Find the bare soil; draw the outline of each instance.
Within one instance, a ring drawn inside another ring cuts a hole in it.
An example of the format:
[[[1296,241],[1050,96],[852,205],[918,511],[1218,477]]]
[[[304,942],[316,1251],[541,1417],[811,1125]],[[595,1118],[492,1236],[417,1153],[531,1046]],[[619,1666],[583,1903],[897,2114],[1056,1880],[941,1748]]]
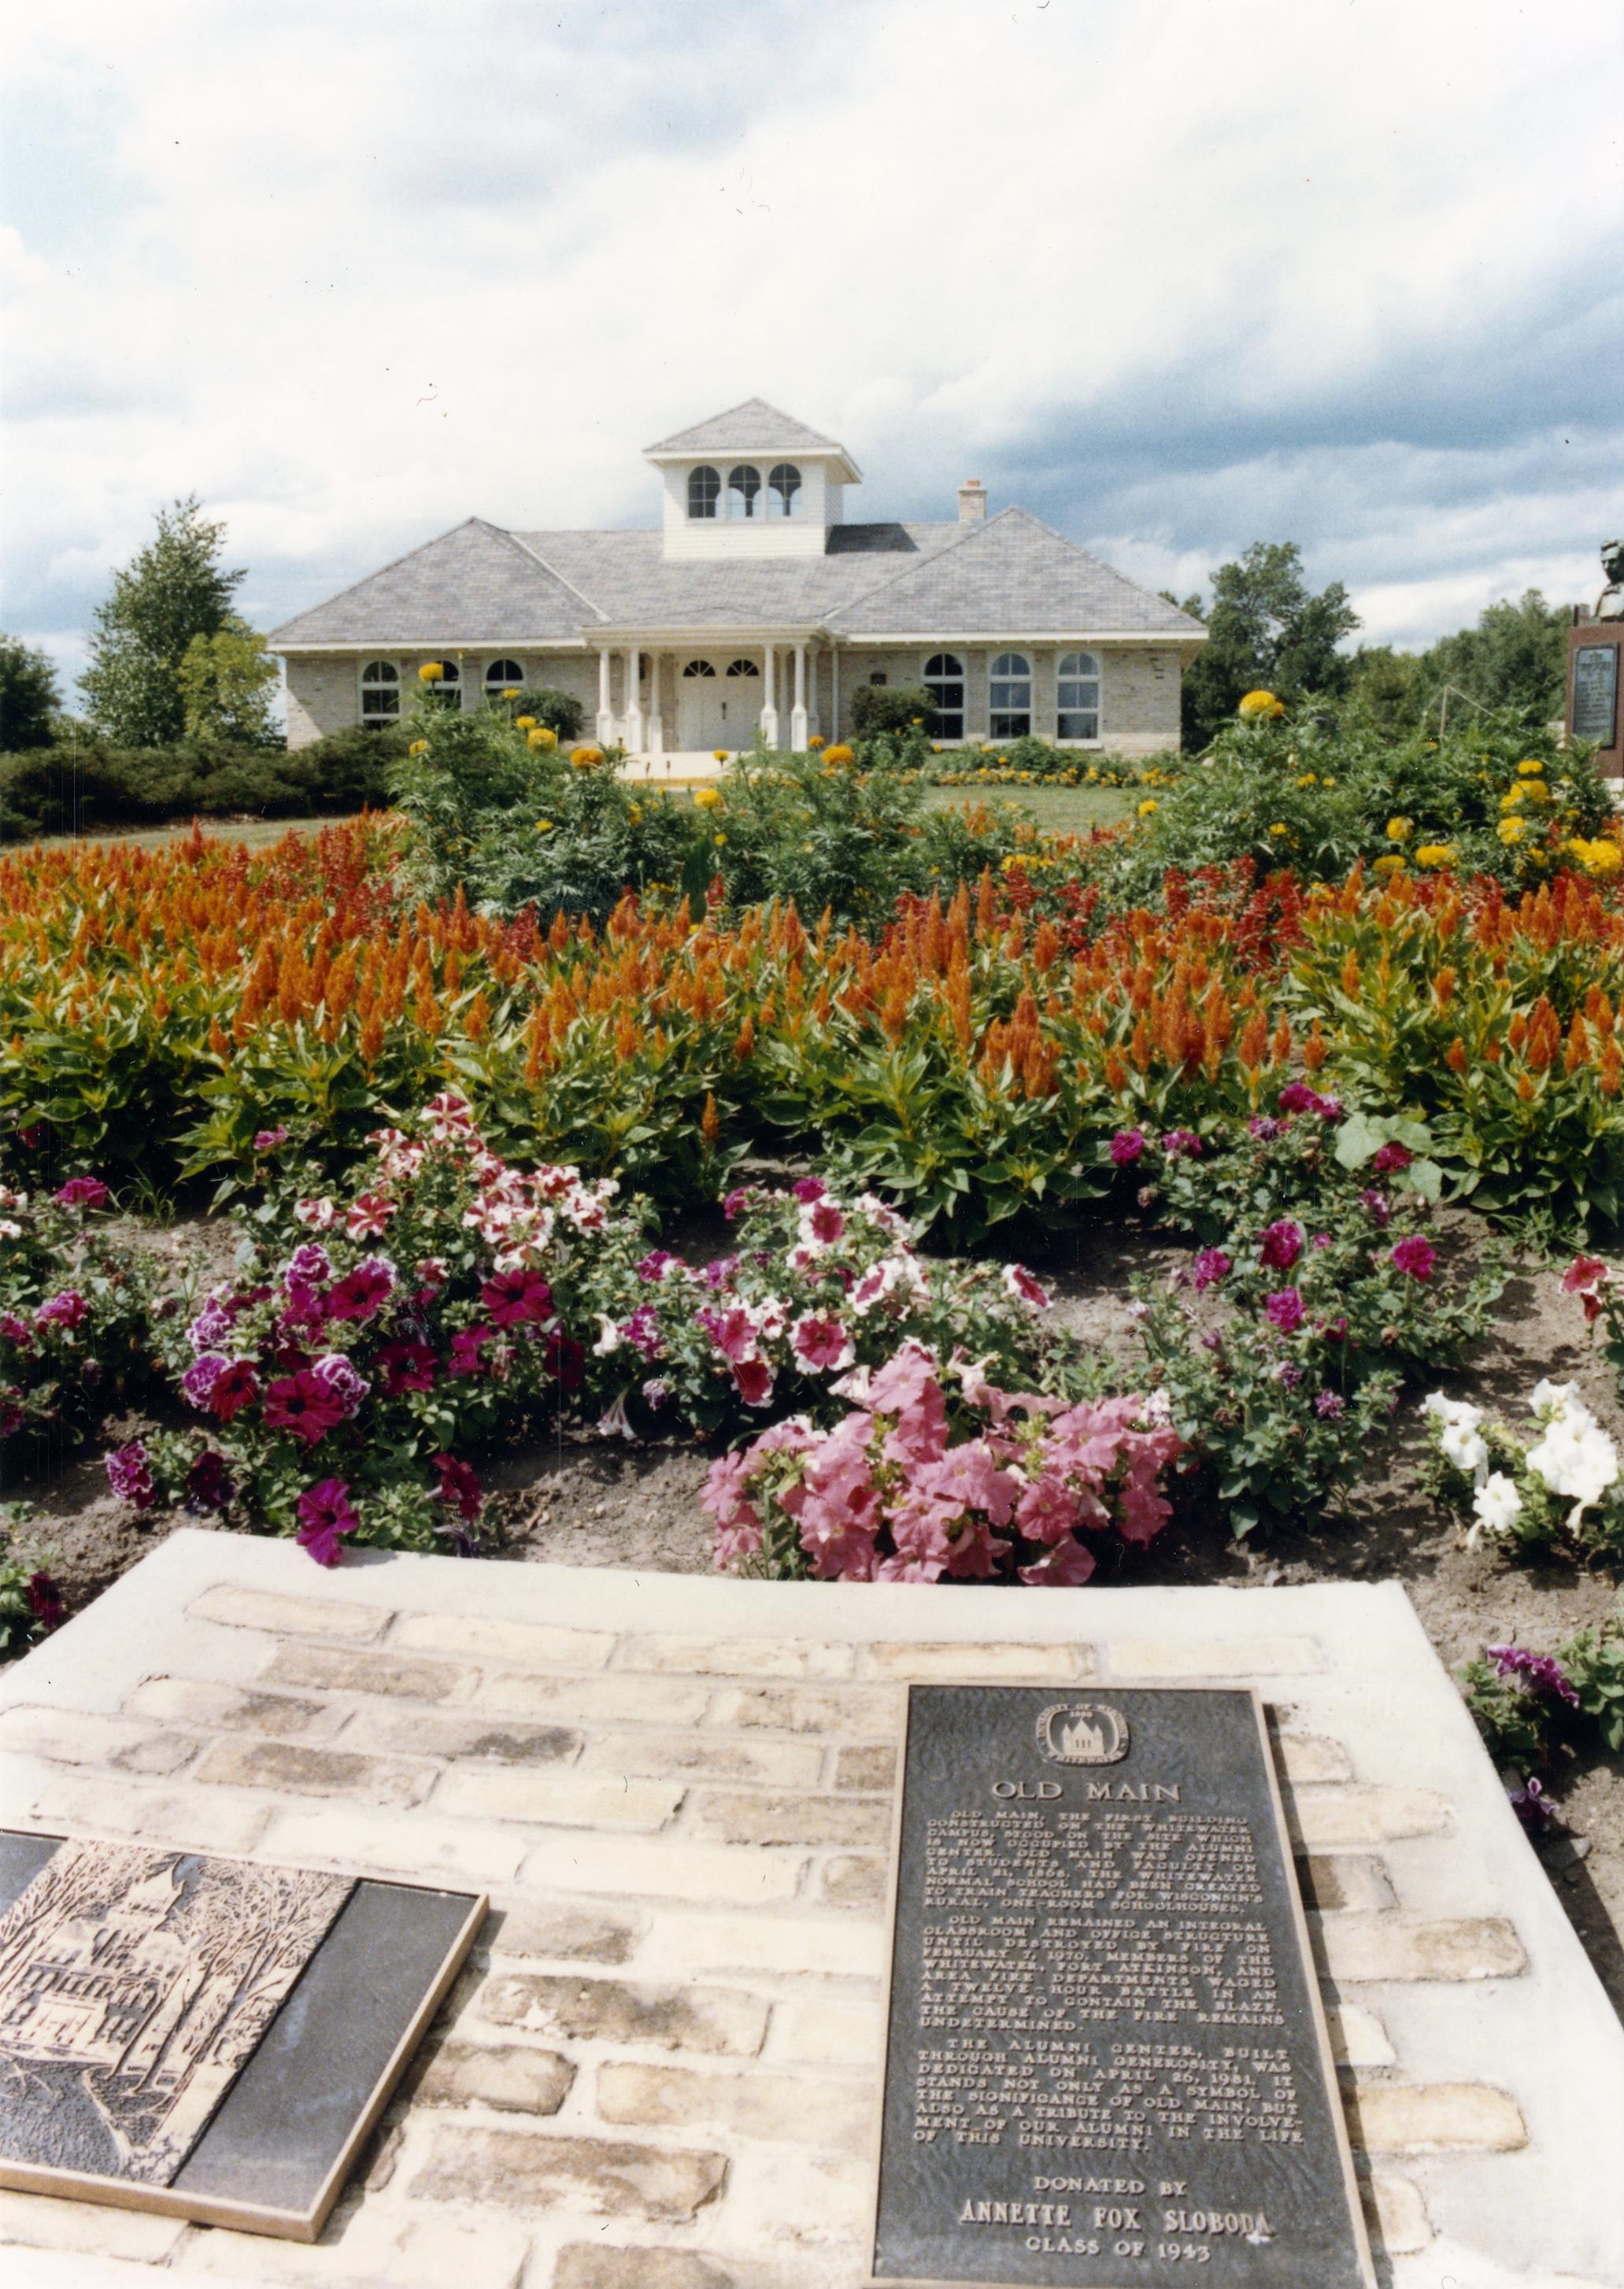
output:
[[[1564,1560],[1532,1563],[1465,1547],[1456,1523],[1432,1506],[1420,1483],[1427,1445],[1415,1391],[1370,1450],[1367,1471],[1341,1513],[1306,1520],[1262,1542],[1234,1542],[1220,1522],[1171,1530],[1145,1554],[1121,1553],[1123,1583],[1265,1587],[1337,1579],[1400,1581],[1442,1661],[1452,1671],[1492,1643],[1512,1639],[1544,1650],[1615,1609],[1620,1584],[1613,1571]],[[709,1571],[708,1524],[698,1505],[710,1451],[692,1444],[634,1445],[568,1434],[512,1451],[486,1473],[500,1559],[680,1573]],[[1561,1293],[1557,1268],[1522,1263],[1501,1299],[1497,1325],[1463,1371],[1439,1378],[1444,1388],[1516,1418],[1538,1379],[1573,1380],[1614,1437],[1624,1442],[1624,1410],[1612,1370],[1592,1352],[1577,1304]],[[1540,1846],[1556,1889],[1622,2017],[1624,2014],[1624,1759],[1596,1751],[1552,1775],[1562,1815]],[[178,1525],[200,1523],[179,1512],[135,1519],[110,1498],[97,1448],[47,1457],[32,1476],[0,1490],[36,1508],[18,1543],[46,1553],[72,1612],[85,1605]],[[1126,1287],[1132,1272],[1169,1272],[1188,1252],[1162,1236],[1112,1228],[1069,1236],[1036,1266],[1053,1288],[1064,1322],[1126,1360],[1135,1350]],[[157,1256],[208,1283],[228,1272],[234,1243],[225,1224],[197,1216],[164,1227],[128,1227]],[[720,1219],[696,1217],[668,1239],[701,1256],[724,1245]],[[114,1438],[136,1435],[143,1424],[134,1416],[108,1426]],[[1472,1226],[1462,1218],[1456,1242],[1464,1247]]]

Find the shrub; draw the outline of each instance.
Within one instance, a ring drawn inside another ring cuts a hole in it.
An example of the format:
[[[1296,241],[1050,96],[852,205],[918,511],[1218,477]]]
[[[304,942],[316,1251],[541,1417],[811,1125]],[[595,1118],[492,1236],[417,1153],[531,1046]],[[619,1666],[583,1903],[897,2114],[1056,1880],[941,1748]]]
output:
[[[353,730],[288,753],[278,748],[179,747],[141,751],[111,749],[95,741],[0,756],[0,837],[6,840],[242,814],[273,817],[356,810],[387,800],[388,763],[405,744],[397,735]]]
[[[148,1323],[152,1307],[149,1282],[136,1259],[96,1232],[91,1221],[108,1202],[108,1188],[94,1178],[70,1179],[54,1197],[30,1196],[0,1185],[0,1459],[16,1468],[20,1450],[48,1441],[60,1445],[80,1438],[105,1414],[140,1394],[151,1375]]]
[[[1076,1586],[1095,1571],[1097,1543],[1148,1543],[1172,1513],[1160,1480],[1180,1446],[1154,1402],[1132,1396],[1066,1404],[1055,1399],[996,1389],[973,1363],[946,1368],[924,1345],[907,1342],[879,1371],[858,1370],[839,1386],[853,1408],[834,1430],[818,1432],[802,1417],[784,1422],[713,1465],[701,1502],[716,1521],[716,1562],[772,1577],[902,1581],[1015,1579],[1043,1586]]]
[[[524,687],[511,698],[493,703],[504,710],[509,721],[528,718],[553,732],[560,744],[566,745],[580,738],[585,726],[585,708],[575,696],[550,687]]]
[[[928,730],[933,716],[933,698],[925,687],[892,686],[862,683],[850,694],[850,714],[854,734],[859,739],[869,739],[883,734],[903,734],[916,727]]]

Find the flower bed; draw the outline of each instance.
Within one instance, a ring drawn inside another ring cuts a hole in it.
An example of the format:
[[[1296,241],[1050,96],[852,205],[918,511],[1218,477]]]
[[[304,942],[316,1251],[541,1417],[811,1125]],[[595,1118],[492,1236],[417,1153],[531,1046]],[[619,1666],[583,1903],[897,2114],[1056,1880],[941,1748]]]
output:
[[[108,1204],[108,1188],[95,1177],[71,1178],[53,1195],[28,1194],[0,1185],[0,1464],[16,1469],[19,1458],[45,1442],[67,1444],[84,1435],[109,1410],[140,1394],[151,1376],[152,1301],[148,1280],[132,1256],[96,1232],[95,1220]]]

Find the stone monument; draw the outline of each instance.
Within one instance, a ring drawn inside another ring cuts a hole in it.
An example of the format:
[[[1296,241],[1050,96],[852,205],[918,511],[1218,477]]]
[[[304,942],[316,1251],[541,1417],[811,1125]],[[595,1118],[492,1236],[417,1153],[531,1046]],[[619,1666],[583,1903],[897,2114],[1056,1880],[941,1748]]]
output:
[[[1624,538],[1603,542],[1600,554],[1606,583],[1588,617],[1580,617],[1578,607],[1570,633],[1565,725],[1570,736],[1598,743],[1597,764],[1609,776],[1624,778],[1624,714],[1620,703],[1620,651],[1624,647]]]

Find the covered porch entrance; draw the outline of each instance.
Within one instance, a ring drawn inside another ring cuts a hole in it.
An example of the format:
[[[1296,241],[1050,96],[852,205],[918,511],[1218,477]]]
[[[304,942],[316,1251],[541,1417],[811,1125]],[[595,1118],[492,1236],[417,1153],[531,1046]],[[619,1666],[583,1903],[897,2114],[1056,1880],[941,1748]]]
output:
[[[759,734],[768,746],[804,750],[810,737],[820,729],[808,654],[826,631],[774,638],[741,634],[721,639],[670,637],[599,643],[599,696],[595,732],[600,745],[620,744],[630,756],[712,756],[717,749],[732,754],[749,748]]]

